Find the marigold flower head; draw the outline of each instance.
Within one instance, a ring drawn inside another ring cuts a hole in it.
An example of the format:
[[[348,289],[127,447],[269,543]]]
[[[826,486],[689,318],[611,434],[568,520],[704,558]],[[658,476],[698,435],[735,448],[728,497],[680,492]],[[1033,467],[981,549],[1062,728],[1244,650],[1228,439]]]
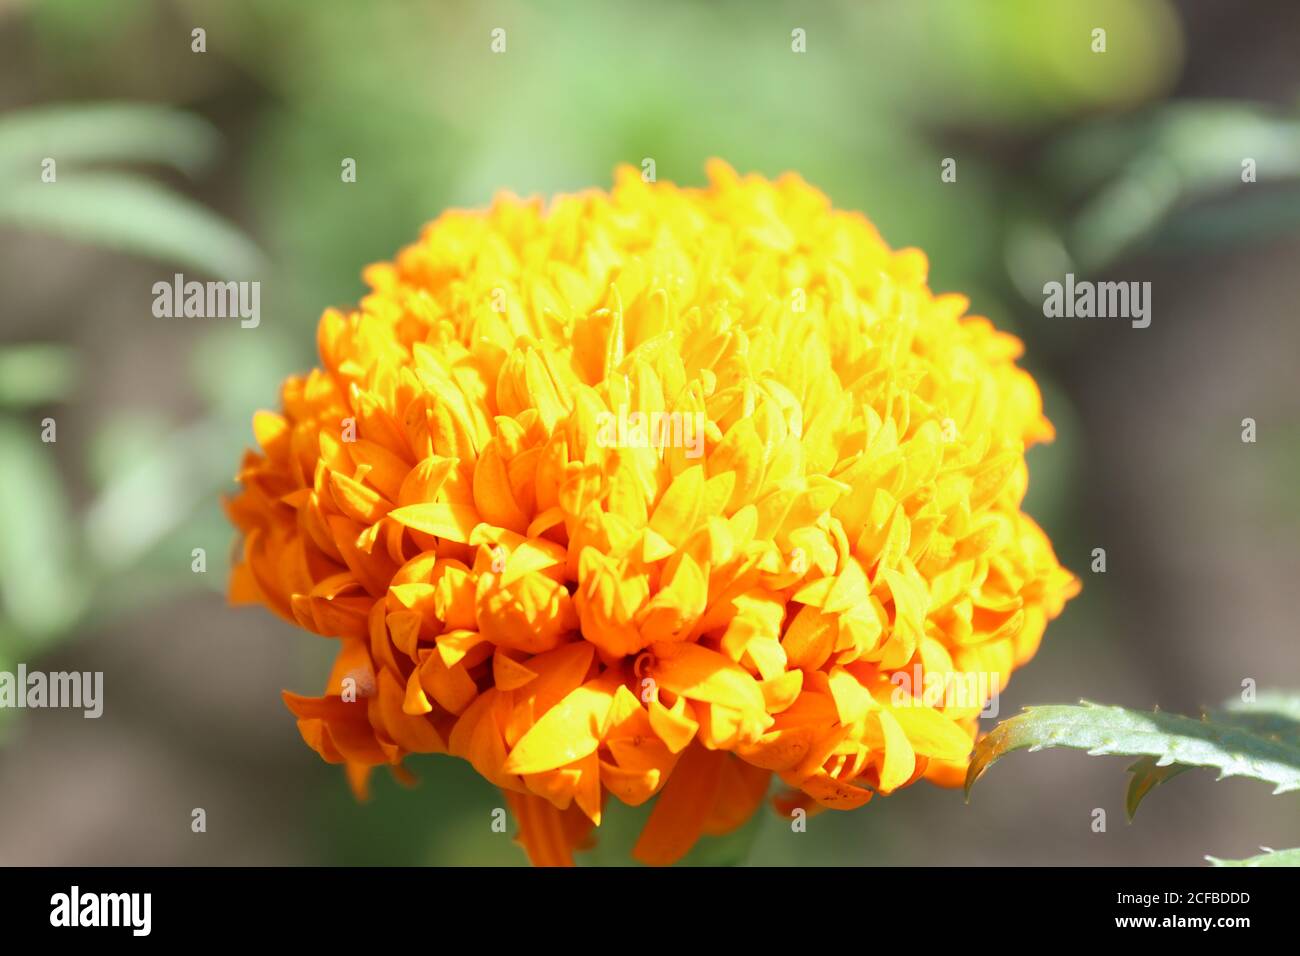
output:
[[[449,211],[425,228],[418,242],[363,273],[371,291],[354,311],[326,310],[317,330],[322,367],[284,382],[281,413],[259,412],[228,511],[244,542],[230,584],[234,602],[264,604],[289,621],[340,643],[324,696],[283,695],[307,743],[329,762],[343,764],[360,795],[373,767],[400,768],[408,753],[453,753],[506,792],[531,860],[568,864],[612,797],[633,805],[656,801],[634,855],[649,864],[674,862],[702,835],[730,831],[761,804],[773,773],[790,789],[780,807],[852,809],[924,777],[949,786],[962,778],[985,697],[1034,654],[1047,622],[1079,588],[1038,526],[1019,509],[1027,485],[1025,446],[1053,437],[1035,381],[1015,364],[1022,345],[968,310],[964,296],[932,294],[920,250],[891,250],[864,216],[839,211],[795,174],[770,182],[712,162],[707,189],[681,189],[620,168],[614,188],[540,202],[501,195],[487,211]],[[979,685],[976,695],[927,692]]]

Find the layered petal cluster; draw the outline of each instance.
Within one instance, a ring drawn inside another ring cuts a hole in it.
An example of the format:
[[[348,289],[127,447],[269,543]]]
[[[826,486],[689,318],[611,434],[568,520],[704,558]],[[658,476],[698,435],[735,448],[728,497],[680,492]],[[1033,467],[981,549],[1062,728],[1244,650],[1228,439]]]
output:
[[[425,228],[418,242],[364,273],[370,291],[354,311],[327,310],[318,326],[321,367],[283,384],[281,412],[260,412],[227,511],[243,536],[230,593],[340,644],[323,696],[284,695],[306,741],[363,791],[372,767],[399,768],[408,753],[453,753],[505,792],[534,863],[567,863],[599,823],[609,796],[633,805],[656,800],[634,855],[651,864],[678,860],[700,836],[735,828],[761,804],[774,774],[788,787],[782,809],[854,808],[924,777],[950,785],[963,775],[982,705],[1028,657],[1079,583],[1058,563],[1046,535],[1020,508],[1027,482],[1024,448],[1052,436],[1035,381],[1015,364],[1021,343],[967,312],[965,297],[931,293],[922,252],[890,249],[863,216],[840,211],[794,174],[769,181],[712,162],[707,189],[683,189],[619,169],[614,190],[561,197],[547,205],[503,195],[486,211],[450,211]]]

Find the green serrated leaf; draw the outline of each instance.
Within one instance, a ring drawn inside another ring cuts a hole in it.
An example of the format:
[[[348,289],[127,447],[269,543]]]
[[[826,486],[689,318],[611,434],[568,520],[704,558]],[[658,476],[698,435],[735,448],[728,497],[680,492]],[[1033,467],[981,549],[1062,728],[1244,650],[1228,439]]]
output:
[[[1284,741],[1300,747],[1300,695],[1270,691],[1259,694],[1254,701],[1244,702],[1239,699],[1230,700],[1217,711],[1206,716],[1210,722],[1240,727],[1267,738]],[[1128,768],[1133,775],[1130,781],[1126,799],[1126,808],[1129,821],[1133,819],[1142,800],[1157,786],[1192,768],[1179,764],[1168,764],[1161,766],[1156,757],[1144,757]]]
[[[1196,719],[1175,714],[1141,712],[1084,702],[1079,706],[1036,706],[999,724],[978,743],[966,779],[966,793],[992,763],[1014,750],[1065,747],[1084,750],[1093,755],[1151,756],[1159,767],[1176,764],[1191,767],[1211,767],[1219,770],[1219,778],[1241,776],[1274,784],[1276,794],[1300,789],[1300,747],[1278,734],[1264,734],[1242,726]]]
[[[1206,858],[1214,867],[1300,867],[1300,848],[1293,848],[1284,850],[1267,850],[1262,854],[1253,857],[1237,860],[1222,859],[1208,856]]]

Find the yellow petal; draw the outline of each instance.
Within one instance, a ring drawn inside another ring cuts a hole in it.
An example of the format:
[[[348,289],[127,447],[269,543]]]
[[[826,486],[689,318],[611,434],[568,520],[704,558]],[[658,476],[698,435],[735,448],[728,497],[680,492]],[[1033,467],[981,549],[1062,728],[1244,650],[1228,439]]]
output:
[[[411,529],[455,542],[468,543],[473,529],[480,522],[479,514],[473,506],[462,504],[440,503],[426,503],[403,506],[388,513],[392,519]]]
[[[692,699],[719,704],[747,713],[765,713],[765,703],[761,688],[749,673],[720,654],[696,644],[670,642],[652,645],[655,658],[648,671],[662,688]]]
[[[511,751],[504,768],[506,773],[529,774],[558,768],[595,752],[600,743],[600,734],[614,696],[614,690],[618,683],[617,673],[607,671],[604,675],[577,688],[543,714],[524,735]]]

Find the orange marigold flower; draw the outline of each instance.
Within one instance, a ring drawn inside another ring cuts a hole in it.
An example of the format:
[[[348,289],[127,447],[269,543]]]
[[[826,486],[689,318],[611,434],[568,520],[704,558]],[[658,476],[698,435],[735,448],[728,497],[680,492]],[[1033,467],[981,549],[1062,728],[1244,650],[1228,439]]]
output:
[[[963,774],[984,699],[1035,652],[1046,624],[1079,588],[1038,526],[1019,509],[1027,485],[1025,446],[1053,437],[1034,379],[1015,365],[1022,344],[967,311],[964,296],[931,294],[921,251],[890,249],[862,215],[833,210],[825,196],[792,174],[771,182],[712,162],[707,189],[681,189],[620,168],[613,191],[561,197],[548,206],[503,195],[486,211],[447,211],[394,260],[365,270],[370,292],[355,311],[325,311],[318,328],[321,367],[283,384],[281,412],[254,416],[259,451],[245,454],[228,512],[244,538],[230,587],[233,601],[264,604],[288,620],[341,644],[323,697],[284,696],[305,740],[328,762],[343,764],[360,794],[373,767],[399,768],[408,753],[454,753],[506,792],[528,854],[536,864],[566,864],[599,822],[609,794],[632,806],[657,798],[634,855],[648,864],[677,861],[699,837],[736,828],[762,803],[773,773],[791,789],[779,806],[850,809],[925,777],[951,785]]]

